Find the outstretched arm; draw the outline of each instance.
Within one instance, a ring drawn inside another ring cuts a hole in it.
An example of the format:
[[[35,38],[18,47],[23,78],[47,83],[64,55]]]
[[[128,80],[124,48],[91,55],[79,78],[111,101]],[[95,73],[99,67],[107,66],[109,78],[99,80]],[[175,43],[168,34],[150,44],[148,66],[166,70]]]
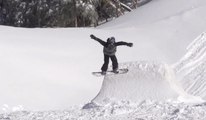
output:
[[[133,46],[133,43],[129,43],[121,41],[119,42],[114,43],[117,45],[115,46],[125,45],[131,47]]]
[[[105,46],[106,44],[106,42],[98,38],[92,34],[90,35],[91,39],[93,39],[97,41],[102,45]]]

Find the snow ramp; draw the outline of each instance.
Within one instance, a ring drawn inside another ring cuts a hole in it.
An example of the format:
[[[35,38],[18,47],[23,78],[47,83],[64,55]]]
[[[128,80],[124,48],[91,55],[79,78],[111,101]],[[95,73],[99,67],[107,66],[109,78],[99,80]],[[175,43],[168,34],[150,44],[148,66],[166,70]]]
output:
[[[146,61],[141,61],[143,62],[136,62],[121,64],[121,68],[128,68],[129,70],[126,74],[108,75],[105,76],[103,82],[102,87],[100,91],[96,97],[92,100],[93,103],[100,104],[105,104],[111,101],[120,101],[122,100],[136,102],[141,102],[145,100],[161,101],[170,100],[187,100],[196,99],[196,98],[185,93],[175,78],[173,70],[167,65],[166,64],[151,62],[153,63],[150,63]]]

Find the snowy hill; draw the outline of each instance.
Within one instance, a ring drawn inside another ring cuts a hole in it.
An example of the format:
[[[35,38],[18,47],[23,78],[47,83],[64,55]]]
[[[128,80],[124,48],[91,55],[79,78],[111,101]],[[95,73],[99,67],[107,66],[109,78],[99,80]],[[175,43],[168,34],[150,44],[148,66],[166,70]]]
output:
[[[199,16],[204,13],[199,10],[204,9],[205,9],[205,1],[203,0],[158,0],[154,0],[147,4],[142,7],[138,8],[139,9],[119,18],[100,27],[101,28],[105,29],[109,28],[114,29],[119,28],[117,29],[128,27],[135,27],[144,26],[149,24],[149,25],[162,22],[169,22],[174,24],[178,24],[178,22],[174,22],[179,18],[179,23],[190,22],[194,24],[195,21],[190,21],[191,19],[201,21],[203,22],[195,25],[197,26],[201,26],[200,25],[204,24],[204,16]],[[117,23],[121,23],[122,24],[117,24]],[[184,19],[185,21],[182,20]]]
[[[35,119],[50,120],[62,118],[62,120],[71,119],[123,119],[169,119],[206,119],[205,104],[189,105],[185,103],[180,103],[174,100],[184,93],[199,96],[205,99],[205,59],[205,33],[192,42],[199,34],[206,30],[206,18],[205,14],[206,8],[206,0],[155,0],[142,7],[115,20],[96,28],[71,28],[63,29],[53,28],[35,29],[29,29],[0,26],[0,33],[1,37],[0,42],[0,66],[0,97],[0,113],[25,110],[25,112],[16,112],[9,114],[1,114],[0,119],[9,119],[24,120]],[[105,41],[108,37],[114,36],[117,41],[125,41],[134,43],[134,48],[120,47],[118,49],[117,56],[120,63],[125,63],[130,70],[128,74],[121,76],[107,76],[104,78],[97,78],[90,73],[99,70],[103,62],[102,47],[88,36],[92,33]],[[81,110],[82,105],[91,101],[100,103],[108,96],[120,99],[109,103],[102,107],[86,110]],[[132,103],[122,100],[125,95],[128,99],[137,101],[142,103]],[[130,91],[137,95],[126,94],[127,91],[121,91],[121,89]],[[174,73],[169,67],[174,64]],[[74,105],[80,105],[80,107],[70,108]],[[122,88],[123,84],[130,87]],[[66,110],[65,112],[53,110]],[[104,83],[100,91],[102,81]],[[185,50],[189,44],[188,51]],[[163,103],[158,100],[165,100]],[[127,61],[137,61],[132,63]],[[124,82],[127,78],[129,82]],[[173,101],[166,102],[168,99]],[[27,112],[28,111],[38,111],[36,112]],[[44,110],[49,112],[40,112]],[[184,89],[186,93],[182,92]]]
[[[204,11],[206,11],[206,5],[205,0],[154,0],[147,4],[141,7],[137,10],[127,14],[113,21],[99,27],[101,29],[109,31],[123,40],[131,40],[135,42],[136,49],[134,54],[139,54],[138,59],[164,61],[168,63],[172,63],[176,62],[185,54],[187,45],[191,43],[201,32],[205,31],[206,21],[205,23],[206,17]]]

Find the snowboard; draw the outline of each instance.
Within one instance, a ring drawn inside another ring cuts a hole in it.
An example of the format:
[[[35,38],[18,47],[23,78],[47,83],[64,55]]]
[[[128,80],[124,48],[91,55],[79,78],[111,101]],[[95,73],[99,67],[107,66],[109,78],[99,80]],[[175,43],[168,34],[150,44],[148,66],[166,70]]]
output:
[[[98,77],[107,75],[111,75],[124,74],[128,72],[128,69],[126,68],[121,68],[123,69],[118,69],[119,72],[117,73],[115,73],[111,70],[107,71],[105,75],[102,74],[102,72],[92,72],[93,75]]]

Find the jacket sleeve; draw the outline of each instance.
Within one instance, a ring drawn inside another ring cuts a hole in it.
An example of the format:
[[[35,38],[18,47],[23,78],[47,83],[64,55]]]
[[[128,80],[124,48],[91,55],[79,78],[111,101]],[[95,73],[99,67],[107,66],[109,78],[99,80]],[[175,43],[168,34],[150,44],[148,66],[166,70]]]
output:
[[[101,45],[105,46],[106,44],[106,42],[98,38],[94,39],[99,42]]]
[[[116,42],[115,44],[116,46],[127,45],[128,47],[128,43],[127,42],[119,41],[121,42]]]
[[[94,36],[92,37],[91,38],[97,41],[102,45],[105,46],[106,44],[106,42]]]

